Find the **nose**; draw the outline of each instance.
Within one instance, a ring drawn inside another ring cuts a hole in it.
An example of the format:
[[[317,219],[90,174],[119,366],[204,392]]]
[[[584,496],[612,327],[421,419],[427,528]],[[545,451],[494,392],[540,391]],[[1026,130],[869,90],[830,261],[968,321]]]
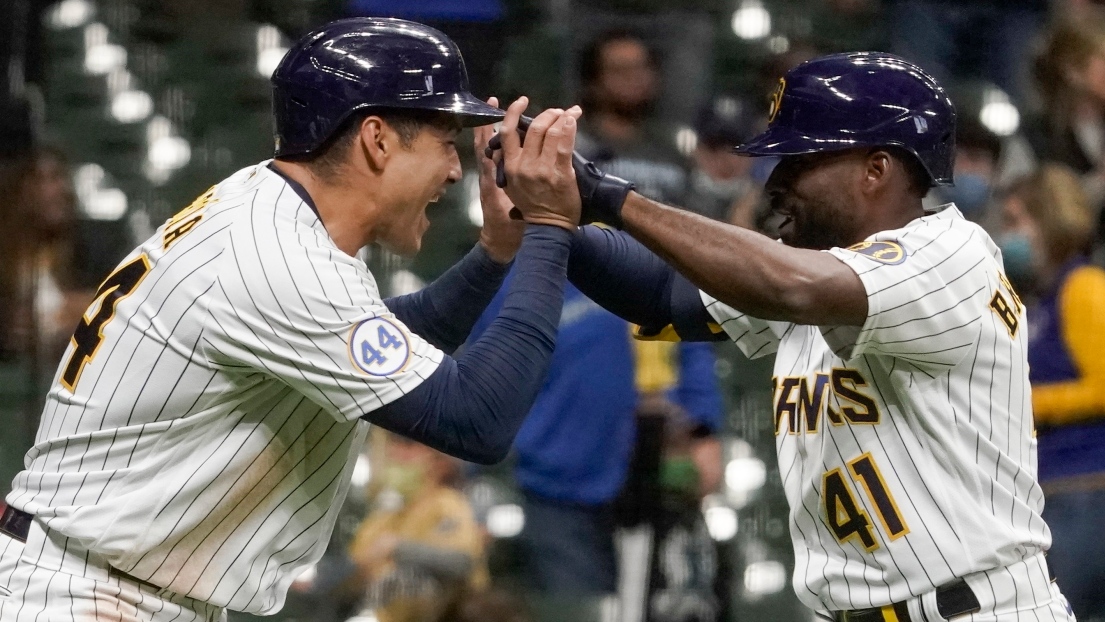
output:
[[[459,156],[455,148],[452,151],[449,172],[447,178],[447,183],[454,184],[461,180],[463,172]]]

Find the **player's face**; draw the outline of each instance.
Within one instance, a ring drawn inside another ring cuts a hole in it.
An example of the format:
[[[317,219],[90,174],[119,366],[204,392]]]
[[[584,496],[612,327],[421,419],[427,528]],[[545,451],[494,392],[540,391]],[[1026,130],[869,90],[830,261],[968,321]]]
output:
[[[460,180],[462,171],[455,143],[459,130],[425,124],[409,146],[399,149],[388,165],[390,191],[387,196],[387,207],[377,231],[377,239],[385,248],[399,255],[409,256],[420,251],[423,236],[430,224],[426,214],[427,205],[440,199],[450,185]]]
[[[777,230],[782,241],[791,246],[820,250],[852,244],[854,235],[859,228],[857,207],[859,203],[853,181],[861,178],[864,170],[864,151],[839,152],[784,156],[772,173],[766,185],[772,211],[784,219]]]

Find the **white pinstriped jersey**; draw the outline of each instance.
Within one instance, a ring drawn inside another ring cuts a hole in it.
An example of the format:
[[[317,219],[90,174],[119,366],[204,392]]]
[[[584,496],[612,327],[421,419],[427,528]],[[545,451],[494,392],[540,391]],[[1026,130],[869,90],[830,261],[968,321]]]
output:
[[[374,279],[364,263],[336,248],[315,212],[265,162],[241,170],[198,199],[127,257],[102,288],[64,357],[43,413],[35,445],[28,454],[7,501],[121,570],[182,595],[241,611],[271,613],[281,609],[290,581],[323,554],[368,424],[359,417],[407,393],[435,370],[444,354],[405,328],[383,305]]]
[[[793,587],[803,602],[814,609],[842,610],[875,607],[905,600],[969,573],[1009,565],[1050,546],[1050,532],[1040,516],[1044,500],[1037,481],[1023,308],[1004,276],[1000,253],[988,235],[949,204],[896,230],[881,232],[850,248],[826,250],[857,272],[868,294],[869,315],[864,327],[818,327],[760,320],[741,313],[703,293],[709,311],[744,352],[753,357],[777,352],[774,368],[774,410],[779,468],[790,507],[790,524],[796,559]]]

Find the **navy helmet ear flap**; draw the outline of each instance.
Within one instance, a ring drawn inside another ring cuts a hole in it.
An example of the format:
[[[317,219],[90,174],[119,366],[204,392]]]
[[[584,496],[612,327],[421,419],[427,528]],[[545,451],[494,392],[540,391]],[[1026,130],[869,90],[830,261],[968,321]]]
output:
[[[954,160],[956,112],[951,100],[936,80],[917,66],[897,56],[875,52],[861,52],[828,55],[810,60],[792,69],[780,81],[771,103],[769,126],[766,131],[747,143],[737,146],[736,152],[756,156],[778,156],[831,151],[866,146],[897,146],[915,156],[928,172],[932,185],[951,185]]]
[[[444,33],[422,24],[391,18],[350,18],[332,22],[300,39],[285,55],[272,76],[275,153],[277,157],[307,154],[321,147],[354,111],[367,108],[408,109],[444,112],[455,115],[463,126],[483,125],[503,119],[504,111],[485,103],[470,93],[467,72],[458,47]]]

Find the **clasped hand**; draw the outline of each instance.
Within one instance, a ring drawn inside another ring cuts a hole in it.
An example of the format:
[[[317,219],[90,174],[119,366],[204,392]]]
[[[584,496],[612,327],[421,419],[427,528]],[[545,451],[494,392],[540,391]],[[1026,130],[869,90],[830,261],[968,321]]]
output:
[[[500,158],[510,183],[505,188],[506,193],[527,223],[552,225],[573,230],[579,223],[581,204],[572,163],[578,118],[583,114],[577,106],[567,110],[553,109],[545,110],[530,123],[523,142],[517,130],[521,116],[528,104],[527,97],[521,97],[508,107],[500,131],[502,147],[493,157]]]

